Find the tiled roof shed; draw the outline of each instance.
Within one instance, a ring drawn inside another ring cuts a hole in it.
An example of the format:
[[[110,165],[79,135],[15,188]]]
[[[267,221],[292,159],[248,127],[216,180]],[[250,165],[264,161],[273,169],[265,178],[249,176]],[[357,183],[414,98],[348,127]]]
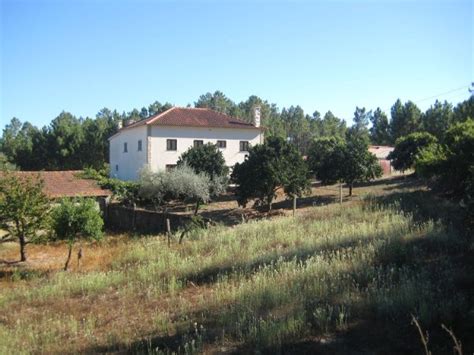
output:
[[[20,178],[25,177],[29,177],[34,179],[39,177],[44,183],[44,192],[49,198],[76,197],[104,197],[111,196],[112,192],[100,187],[95,180],[82,178],[78,175],[83,172],[80,170],[70,170],[68,171],[18,171],[13,173]],[[2,176],[0,172],[0,178]]]

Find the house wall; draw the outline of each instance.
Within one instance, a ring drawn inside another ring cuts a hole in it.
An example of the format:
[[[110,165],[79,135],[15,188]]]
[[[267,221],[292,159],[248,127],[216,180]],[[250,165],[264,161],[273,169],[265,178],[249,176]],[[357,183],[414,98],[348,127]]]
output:
[[[140,169],[147,163],[147,151],[148,147],[147,140],[147,129],[146,125],[145,125],[123,130],[109,140],[110,145],[109,155],[110,161],[110,176],[123,180],[137,180]],[[138,152],[138,141],[142,140],[142,150]],[[124,152],[124,143],[127,142],[127,153]],[[118,171],[115,169],[118,164]]]
[[[193,146],[194,140],[203,140],[204,144],[209,143],[217,144],[217,140],[225,140],[227,144],[226,148],[221,149],[225,159],[226,165],[230,167],[243,161],[247,152],[240,152],[240,141],[249,141],[250,145],[254,145],[263,143],[263,132],[258,129],[238,129],[234,128],[228,129],[224,128],[198,127],[189,127],[151,126],[150,138],[151,142],[150,166],[152,170],[164,170],[166,166],[175,164],[182,153]],[[167,139],[177,139],[177,151],[167,151]]]

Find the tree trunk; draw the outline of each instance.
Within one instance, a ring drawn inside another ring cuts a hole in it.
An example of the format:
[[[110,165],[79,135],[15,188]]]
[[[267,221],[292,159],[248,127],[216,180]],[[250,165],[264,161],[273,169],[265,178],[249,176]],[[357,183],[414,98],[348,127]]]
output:
[[[20,245],[20,249],[21,261],[23,262],[27,260],[26,255],[26,241],[24,235],[20,235],[19,238]]]
[[[352,181],[349,185],[349,196],[352,196],[353,185]]]
[[[73,243],[69,243],[69,245],[68,256],[64,267],[64,271],[67,271],[68,269],[69,263],[71,258],[73,246]]]
[[[194,214],[196,216],[198,212],[200,205],[200,201],[199,199],[196,203]]]

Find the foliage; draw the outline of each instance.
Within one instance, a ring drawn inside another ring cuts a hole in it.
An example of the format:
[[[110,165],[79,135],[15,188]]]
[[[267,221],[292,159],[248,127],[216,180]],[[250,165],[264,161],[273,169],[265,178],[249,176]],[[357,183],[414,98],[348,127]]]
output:
[[[180,166],[186,164],[194,170],[198,174],[207,174],[212,179],[216,176],[227,176],[229,171],[228,167],[225,164],[225,160],[223,154],[215,144],[208,143],[200,146],[192,147],[182,154],[178,160],[177,165]]]
[[[17,170],[17,168],[15,164],[10,163],[5,155],[6,154],[0,153],[0,171],[10,171]]]
[[[473,180],[474,152],[474,120],[469,119],[464,122],[453,125],[446,133],[444,141],[441,145],[435,145],[423,149],[417,157],[416,164],[416,172],[425,177],[431,178],[435,178],[435,187],[439,188],[445,191],[453,193],[460,196],[465,196],[470,189]]]
[[[387,145],[391,144],[390,129],[389,121],[386,114],[379,108],[377,108],[370,117],[370,120],[372,124],[370,131],[371,142],[376,145]]]
[[[51,227],[54,234],[57,239],[66,239],[69,247],[68,256],[64,269],[67,270],[70,260],[73,246],[77,239],[86,238],[96,240],[100,240],[103,235],[102,229],[104,224],[98,207],[96,203],[93,199],[85,198],[78,198],[74,199],[63,199],[58,206],[53,209],[51,215]]]
[[[418,131],[421,129],[421,112],[417,106],[411,101],[407,101],[403,106],[399,98],[392,107],[391,110],[391,117],[390,128],[392,140],[394,142],[399,138]]]
[[[341,138],[335,137],[324,137],[317,139],[312,143],[308,156],[308,165],[316,178],[324,184],[330,184],[335,183],[341,179],[342,175],[342,169],[344,162],[345,141]]]
[[[294,146],[280,138],[268,138],[264,144],[258,145],[250,148],[248,155],[243,163],[237,163],[234,168],[232,173],[231,180],[237,184],[236,193],[238,204],[245,207],[249,200],[255,198],[260,203],[266,203],[271,210],[272,202],[275,196],[277,189],[282,188],[285,193],[288,197],[301,196],[307,189],[309,184],[307,168],[301,156]]]
[[[18,176],[10,172],[2,172],[0,176],[0,227],[5,230],[14,238],[18,238],[20,246],[20,253],[21,261],[26,261],[26,244],[33,241],[37,235],[46,225],[49,208],[49,201],[43,192],[43,182],[38,177],[34,178],[27,176]],[[7,241],[12,239],[7,237],[0,241]]]
[[[341,180],[349,185],[349,195],[351,196],[354,183],[359,182],[366,182],[382,176],[382,170],[380,165],[376,156],[368,151],[368,141],[364,139],[365,137],[356,136],[349,136],[343,151],[342,173]]]
[[[421,117],[423,130],[435,136],[440,141],[442,141],[446,132],[453,123],[453,109],[452,105],[447,102],[442,103],[437,100]]]
[[[380,166],[376,157],[368,151],[368,144],[367,137],[361,136],[359,132],[351,132],[345,140],[338,138],[323,138],[315,140],[312,145],[308,159],[308,163],[315,176],[324,184],[331,184],[339,181],[349,184],[349,195],[352,195],[352,190],[354,182],[363,182],[371,180],[382,175],[382,171]]]
[[[157,100],[148,106],[122,113],[105,108],[101,109],[94,117],[77,117],[67,112],[62,112],[47,126],[39,128],[15,118],[5,126],[0,142],[0,152],[4,153],[8,161],[23,170],[50,170],[95,168],[100,169],[108,160],[108,138],[116,132],[119,122],[130,119],[139,120],[158,114],[172,107],[170,103],[162,104]],[[266,128],[265,136],[287,139],[296,146],[300,153],[306,155],[313,140],[322,137],[345,137],[347,129],[345,121],[337,117],[329,110],[323,116],[316,110],[312,115],[306,114],[298,104],[280,108],[275,104],[254,95],[238,103],[233,101],[220,91],[201,95],[195,103],[195,107],[205,107],[240,118],[247,122],[254,122],[254,107],[261,106],[261,123]],[[443,132],[453,122],[463,122],[474,115],[474,98],[472,97],[453,108],[450,104],[436,102],[423,114],[412,101],[403,103],[398,99],[392,107],[390,121],[380,109],[372,111],[356,107],[352,131],[367,133],[368,119],[372,122],[370,136],[373,144],[393,144],[397,138],[423,130],[430,132],[442,140]]]
[[[437,143],[436,137],[426,132],[416,132],[400,138],[396,141],[395,148],[389,155],[388,157],[392,162],[393,167],[397,170],[404,171],[413,168],[417,157],[421,150],[433,144]]]
[[[81,175],[82,178],[91,179],[96,180],[99,186],[112,192],[115,199],[124,205],[131,206],[138,204],[146,204],[148,201],[141,199],[139,193],[139,186],[137,182],[131,181],[125,181],[109,177],[109,168],[108,164],[104,164],[100,169],[85,168]]]
[[[196,203],[196,208],[195,213],[197,213],[200,203],[204,203],[209,201],[211,197],[211,192],[215,193],[219,193],[218,187],[215,187],[208,175],[202,173],[198,174],[190,167],[184,164],[170,171],[163,171],[153,172],[147,167],[141,171],[139,182],[139,193],[141,197],[151,200],[156,207],[164,205],[167,201],[174,200],[191,201]]]

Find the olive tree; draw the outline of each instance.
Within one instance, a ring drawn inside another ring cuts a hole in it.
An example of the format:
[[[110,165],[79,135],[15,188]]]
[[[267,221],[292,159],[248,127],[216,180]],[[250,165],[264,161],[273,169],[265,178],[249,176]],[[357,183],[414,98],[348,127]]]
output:
[[[75,199],[63,199],[57,207],[52,210],[52,229],[57,239],[65,239],[68,244],[68,254],[64,269],[66,272],[71,258],[73,246],[77,239],[88,238],[86,239],[100,240],[103,235],[102,229],[104,224],[98,207],[96,203],[93,199],[83,198]]]
[[[213,183],[209,176],[203,173],[198,174],[190,167],[184,164],[170,171],[164,171],[152,172],[148,167],[142,170],[140,174],[139,185],[139,192],[141,197],[152,200],[156,206],[162,206],[171,200],[181,200],[185,202],[191,202],[195,203],[195,215],[197,213],[201,203],[208,202],[213,194],[218,194],[222,192],[222,185],[218,179]]]
[[[8,235],[0,239],[1,243],[18,239],[20,247],[20,261],[26,261],[26,245],[34,240],[38,232],[47,227],[47,220],[49,209],[49,200],[43,192],[43,182],[37,177],[15,174],[11,172],[0,172],[0,228],[6,230]]]

